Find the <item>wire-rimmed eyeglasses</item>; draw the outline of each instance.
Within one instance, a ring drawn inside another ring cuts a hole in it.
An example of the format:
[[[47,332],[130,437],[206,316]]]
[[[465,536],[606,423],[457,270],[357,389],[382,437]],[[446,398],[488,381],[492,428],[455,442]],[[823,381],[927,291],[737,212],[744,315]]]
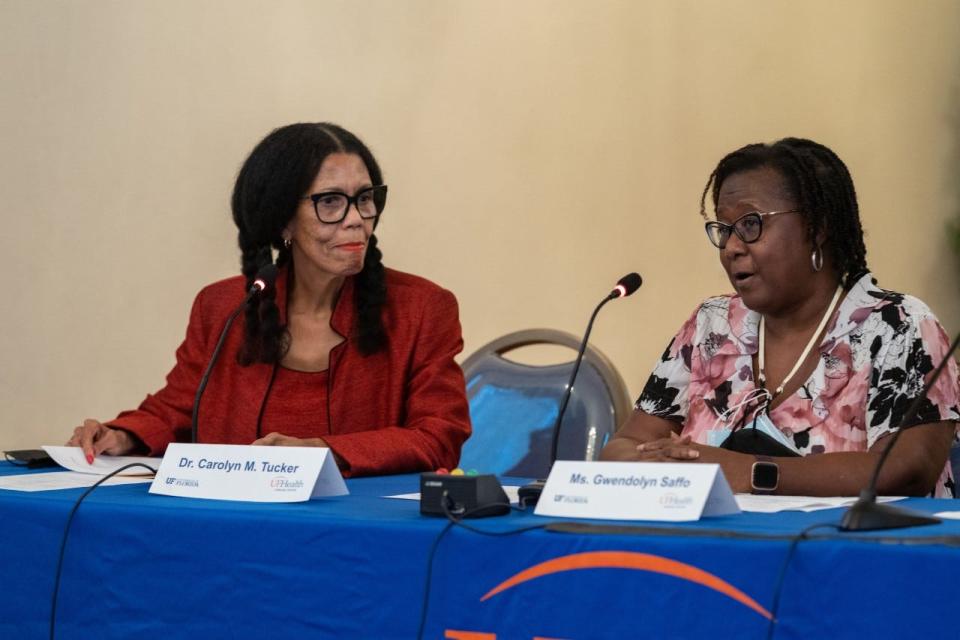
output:
[[[787,213],[800,213],[799,208],[790,210],[763,212],[750,212],[741,216],[731,224],[724,223],[719,221],[709,221],[705,223],[705,229],[710,242],[719,249],[724,249],[731,233],[735,233],[743,242],[748,244],[757,241],[760,237],[763,225],[763,217]]]
[[[387,195],[387,185],[377,185],[360,190],[353,197],[338,191],[330,191],[312,194],[301,199],[311,200],[317,217],[321,223],[330,224],[336,224],[344,220],[351,205],[355,206],[362,219],[373,219],[378,217],[384,209]]]

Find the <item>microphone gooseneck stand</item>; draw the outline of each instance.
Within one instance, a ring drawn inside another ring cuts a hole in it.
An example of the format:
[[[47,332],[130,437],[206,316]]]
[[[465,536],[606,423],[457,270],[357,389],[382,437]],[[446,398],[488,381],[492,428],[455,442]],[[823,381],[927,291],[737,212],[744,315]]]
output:
[[[638,273],[630,273],[619,280],[616,286],[595,308],[590,318],[578,351],[570,377],[565,389],[556,420],[551,434],[551,446],[549,467],[551,468],[558,458],[559,437],[563,418],[567,409],[574,385],[585,351],[594,322],[600,310],[611,300],[631,295],[642,285],[642,279]],[[520,504],[524,506],[533,505],[537,502],[545,484],[545,480],[537,480],[520,488],[518,494]]]
[[[876,486],[883,466],[904,430],[909,429],[908,423],[915,418],[922,403],[950,360],[960,341],[959,333],[944,357],[919,395],[909,406],[901,420],[899,427],[878,461],[869,485],[861,491],[859,498],[845,513],[840,524],[840,531],[859,531],[880,530],[942,523],[942,519],[901,507],[878,503]]]
[[[236,318],[254,296],[273,287],[277,276],[277,267],[271,263],[259,269],[252,284],[241,303],[228,317],[221,332],[212,354],[200,380],[194,400],[191,421],[191,443],[198,443],[198,423],[200,403],[214,366],[218,359],[221,350],[231,327]]]

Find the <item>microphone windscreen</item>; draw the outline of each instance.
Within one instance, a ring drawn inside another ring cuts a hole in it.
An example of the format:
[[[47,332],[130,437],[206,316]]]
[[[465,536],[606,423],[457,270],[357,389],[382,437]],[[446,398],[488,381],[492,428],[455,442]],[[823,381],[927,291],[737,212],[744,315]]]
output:
[[[625,297],[631,295],[639,289],[642,284],[642,278],[638,273],[632,272],[622,277],[618,282],[614,290],[618,295],[618,297]]]
[[[275,264],[269,263],[258,270],[254,280],[253,286],[259,290],[262,291],[271,289],[274,285],[278,274],[278,270]]]

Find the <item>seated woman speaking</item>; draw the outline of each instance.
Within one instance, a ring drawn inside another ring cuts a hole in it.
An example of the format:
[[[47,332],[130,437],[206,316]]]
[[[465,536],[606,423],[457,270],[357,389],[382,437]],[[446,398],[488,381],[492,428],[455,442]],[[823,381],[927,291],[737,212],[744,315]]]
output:
[[[854,187],[846,166],[830,149],[808,140],[789,138],[770,144],[750,144],[724,157],[709,178],[701,199],[701,216],[711,194],[717,218],[705,224],[708,235],[736,293],[706,300],[681,327],[651,374],[631,416],[602,452],[602,459],[629,461],[682,461],[719,463],[734,491],[799,495],[855,495],[868,483],[878,459],[934,368],[948,351],[948,338],[929,308],[916,298],[880,289],[869,272]],[[958,418],[957,366],[952,359],[897,443],[879,478],[878,491],[884,494],[954,496],[954,483],[947,461]]]
[[[275,250],[279,271],[275,286],[249,300],[243,320],[232,325],[199,407],[198,442],[330,447],[344,475],[388,474],[455,466],[470,427],[463,375],[454,357],[463,347],[456,299],[451,293],[422,278],[384,268],[374,232],[385,205],[387,189],[372,153],[357,137],[337,125],[325,124],[294,124],[275,130],[257,145],[240,170],[232,196],[232,209],[242,255],[242,274],[207,286],[196,296],[184,342],[164,388],[106,424],[90,418],[77,428],[68,444],[82,447],[89,462],[96,454],[163,453],[169,442],[190,440],[193,398],[229,314],[241,305],[259,270],[272,263]]]

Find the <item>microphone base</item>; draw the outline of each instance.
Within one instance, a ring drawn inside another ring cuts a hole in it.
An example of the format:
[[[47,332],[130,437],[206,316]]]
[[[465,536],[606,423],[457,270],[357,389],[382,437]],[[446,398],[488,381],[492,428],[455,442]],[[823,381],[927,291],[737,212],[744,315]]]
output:
[[[840,526],[840,531],[864,531],[881,530],[938,524],[943,521],[939,518],[908,509],[861,498],[849,508],[842,518]]]
[[[420,512],[424,515],[446,516],[448,512],[455,517],[474,518],[505,515],[510,512],[510,503],[496,476],[490,474],[473,476],[444,474],[426,472],[420,474]]]
[[[537,480],[519,488],[518,493],[518,501],[520,506],[524,508],[536,505],[545,485],[546,480]]]

